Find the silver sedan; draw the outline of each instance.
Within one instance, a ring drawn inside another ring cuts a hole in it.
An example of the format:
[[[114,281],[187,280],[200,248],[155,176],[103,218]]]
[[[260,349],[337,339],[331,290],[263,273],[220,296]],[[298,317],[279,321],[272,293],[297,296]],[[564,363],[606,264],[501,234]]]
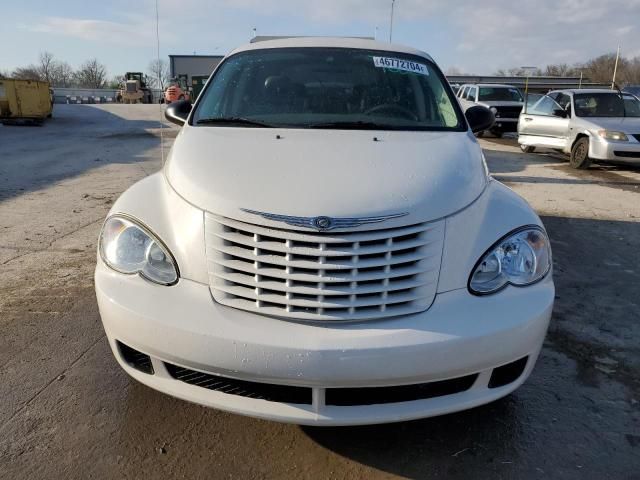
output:
[[[588,168],[592,161],[610,161],[634,163],[640,165],[640,101],[633,95],[605,89],[554,90],[543,97],[520,115],[518,123],[518,141],[523,151],[532,152],[539,147],[550,148],[562,151],[570,155],[570,163],[572,167],[580,169]]]

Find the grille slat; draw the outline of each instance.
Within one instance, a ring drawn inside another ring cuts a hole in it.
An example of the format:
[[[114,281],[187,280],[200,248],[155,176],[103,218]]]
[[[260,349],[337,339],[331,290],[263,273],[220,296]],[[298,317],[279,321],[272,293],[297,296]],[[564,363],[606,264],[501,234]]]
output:
[[[260,300],[273,303],[303,307],[316,308],[341,308],[371,306],[375,306],[384,304],[408,302],[420,298],[420,292],[410,294],[406,293],[393,293],[383,296],[384,291],[380,292],[365,294],[371,296],[365,297],[361,294],[357,294],[357,299],[351,300],[342,300],[336,299],[331,296],[326,296],[321,300],[310,300],[302,298],[290,297],[276,293],[256,293],[256,289],[233,285],[229,286],[225,285],[221,285],[217,287],[220,291],[243,298],[248,299]],[[324,294],[318,294],[313,297],[321,296]],[[414,292],[418,289],[410,289]]]
[[[441,222],[436,222],[429,224],[420,224],[392,229],[369,230],[346,232],[333,232],[323,233],[310,230],[306,231],[286,229],[277,229],[243,222],[224,217],[215,216],[211,214],[207,214],[207,219],[212,220],[220,225],[246,232],[251,232],[251,235],[257,234],[262,236],[309,243],[325,243],[329,244],[342,243],[351,243],[378,240],[385,240],[391,236],[401,236],[421,232],[428,232],[429,230],[441,228]],[[206,233],[215,232],[211,229]]]
[[[293,281],[310,282],[314,283],[319,281],[319,276],[306,273],[291,273],[287,274],[284,269],[278,269],[266,267],[257,269],[253,263],[247,263],[243,261],[219,259],[217,262],[210,262],[210,269],[213,269],[216,263],[228,269],[246,273],[252,275],[260,275],[266,277],[285,279],[289,279]],[[383,272],[360,272],[358,275],[359,282],[368,281],[381,280],[388,278],[400,277],[428,272],[433,270],[423,263],[409,267],[396,268],[387,274]],[[331,283],[346,282],[353,282],[353,276],[349,270],[336,270],[321,278],[325,284]]]
[[[354,249],[343,246],[340,248],[331,248],[322,250],[318,248],[299,246],[294,245],[288,248],[284,242],[263,241],[257,242],[252,238],[233,232],[223,231],[225,232],[217,232],[215,235],[238,246],[245,246],[251,248],[259,248],[262,250],[285,253],[289,253],[293,255],[316,256],[332,257],[335,256],[351,256]],[[424,245],[424,241],[411,235],[412,239],[406,240],[394,241],[390,247],[384,243],[367,246],[361,246],[358,250],[360,256],[373,254],[384,253],[419,247]]]
[[[444,228],[444,221],[375,230],[359,230],[347,232],[319,232],[265,227],[207,214],[205,228],[210,286],[214,299],[224,305],[263,314],[298,320],[343,321],[383,318],[423,311],[429,307],[435,295],[441,259]]]
[[[318,260],[323,259],[322,266],[323,270],[349,270],[355,268],[382,267],[389,265],[393,265],[421,260],[429,257],[428,253],[416,249],[409,253],[404,253],[396,255],[391,255],[388,259],[384,256],[380,257],[370,258],[359,256],[358,260],[354,262],[350,256],[346,256],[349,260],[341,261],[329,260],[324,257],[317,257]],[[288,260],[285,254],[281,256],[261,253],[256,255],[255,251],[235,247],[221,246],[213,246],[213,248],[224,254],[239,258],[255,261],[266,264],[270,264],[284,266],[294,268],[313,269],[317,269],[320,262],[309,259],[299,259],[295,255],[291,254]],[[259,252],[265,252],[261,248]]]
[[[342,287],[336,287],[331,283],[326,284],[322,289],[315,287],[318,282],[305,282],[305,285],[287,284],[286,280],[281,282],[262,279],[258,282],[254,276],[240,273],[231,273],[221,272],[218,276],[232,283],[253,288],[261,288],[283,292],[289,292],[294,294],[331,296],[336,295],[367,294],[365,293],[387,292],[418,287],[429,283],[428,281],[419,279],[405,280],[399,280],[385,286],[380,282],[376,282],[372,284],[359,285],[357,282],[354,286],[349,285]]]

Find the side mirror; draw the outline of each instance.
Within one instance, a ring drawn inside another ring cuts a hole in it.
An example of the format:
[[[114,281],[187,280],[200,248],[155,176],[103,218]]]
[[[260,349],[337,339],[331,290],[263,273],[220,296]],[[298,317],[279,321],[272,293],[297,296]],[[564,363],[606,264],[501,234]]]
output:
[[[566,110],[562,109],[554,109],[552,113],[555,116],[563,118],[567,118],[568,115],[567,114]]]
[[[495,123],[495,117],[493,112],[487,108],[476,104],[465,111],[465,116],[473,133],[481,132],[490,128]]]
[[[191,102],[184,100],[175,102],[171,103],[165,110],[165,118],[173,123],[181,126],[185,123],[192,108]]]

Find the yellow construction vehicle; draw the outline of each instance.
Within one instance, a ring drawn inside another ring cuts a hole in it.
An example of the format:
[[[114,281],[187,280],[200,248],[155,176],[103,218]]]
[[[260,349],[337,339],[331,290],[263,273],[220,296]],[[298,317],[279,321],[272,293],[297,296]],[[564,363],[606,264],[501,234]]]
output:
[[[118,93],[117,100],[125,104],[134,103],[153,103],[153,99],[151,90],[147,85],[146,79],[143,73],[139,72],[126,72],[122,86]]]
[[[0,122],[4,124],[15,123],[32,123],[41,124],[45,118],[50,117],[52,113],[53,103],[49,82],[31,80],[9,79],[2,79],[0,82]]]

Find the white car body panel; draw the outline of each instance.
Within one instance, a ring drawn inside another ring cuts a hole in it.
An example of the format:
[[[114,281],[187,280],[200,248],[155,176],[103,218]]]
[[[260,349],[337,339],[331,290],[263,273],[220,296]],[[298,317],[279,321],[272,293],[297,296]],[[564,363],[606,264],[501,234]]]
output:
[[[124,275],[108,267],[99,254],[95,274],[96,293],[103,324],[115,357],[126,372],[146,385],[179,398],[228,411],[278,421],[315,425],[353,425],[401,421],[453,412],[486,403],[506,395],[522,384],[531,373],[545,336],[553,308],[554,288],[551,272],[535,284],[525,287],[508,286],[499,292],[484,297],[471,294],[467,284],[473,268],[485,252],[501,238],[524,225],[543,229],[540,219],[522,198],[489,176],[481,150],[471,132],[322,130],[203,127],[184,125],[162,170],[135,184],[115,202],[108,216],[125,215],[143,224],[170,251],[179,269],[179,280],[172,286],[157,285],[138,275]],[[437,221],[442,228],[442,249],[431,305],[416,313],[356,322],[295,321],[223,305],[212,297],[205,217],[213,215],[261,227],[319,235],[314,231],[297,228],[247,212],[242,209],[294,216],[363,217],[407,213],[378,224],[336,229],[337,235],[383,231]],[[408,401],[340,406],[326,401],[332,389],[385,388],[452,381],[473,376],[473,384],[463,391]],[[313,393],[310,404],[269,401],[205,388],[181,381],[169,372],[174,366],[222,379],[303,388]],[[372,41],[336,39],[288,39],[251,44],[239,50],[296,46],[344,46],[405,52],[429,58],[422,52]],[[154,372],[145,374],[127,361],[120,348],[123,344],[149,357]],[[489,385],[496,368],[519,362],[522,368],[515,378],[498,386]]]
[[[466,132],[373,132],[367,131],[253,129],[248,142],[246,130],[235,128],[205,128],[186,125],[176,140],[173,152],[180,151],[180,162],[169,157],[165,171],[171,186],[188,201],[210,212],[250,222],[255,220],[255,216],[242,212],[241,208],[289,215],[346,217],[393,214],[407,211],[409,216],[385,221],[385,226],[415,223],[442,218],[468,205],[481,194],[486,185],[481,149]],[[282,223],[266,221],[266,225],[277,227]],[[441,161],[443,152],[447,152],[447,162]],[[346,204],[343,192],[348,192],[349,200]],[[447,202],[438,201],[444,196],[448,198]],[[287,195],[281,194],[286,187]]]

